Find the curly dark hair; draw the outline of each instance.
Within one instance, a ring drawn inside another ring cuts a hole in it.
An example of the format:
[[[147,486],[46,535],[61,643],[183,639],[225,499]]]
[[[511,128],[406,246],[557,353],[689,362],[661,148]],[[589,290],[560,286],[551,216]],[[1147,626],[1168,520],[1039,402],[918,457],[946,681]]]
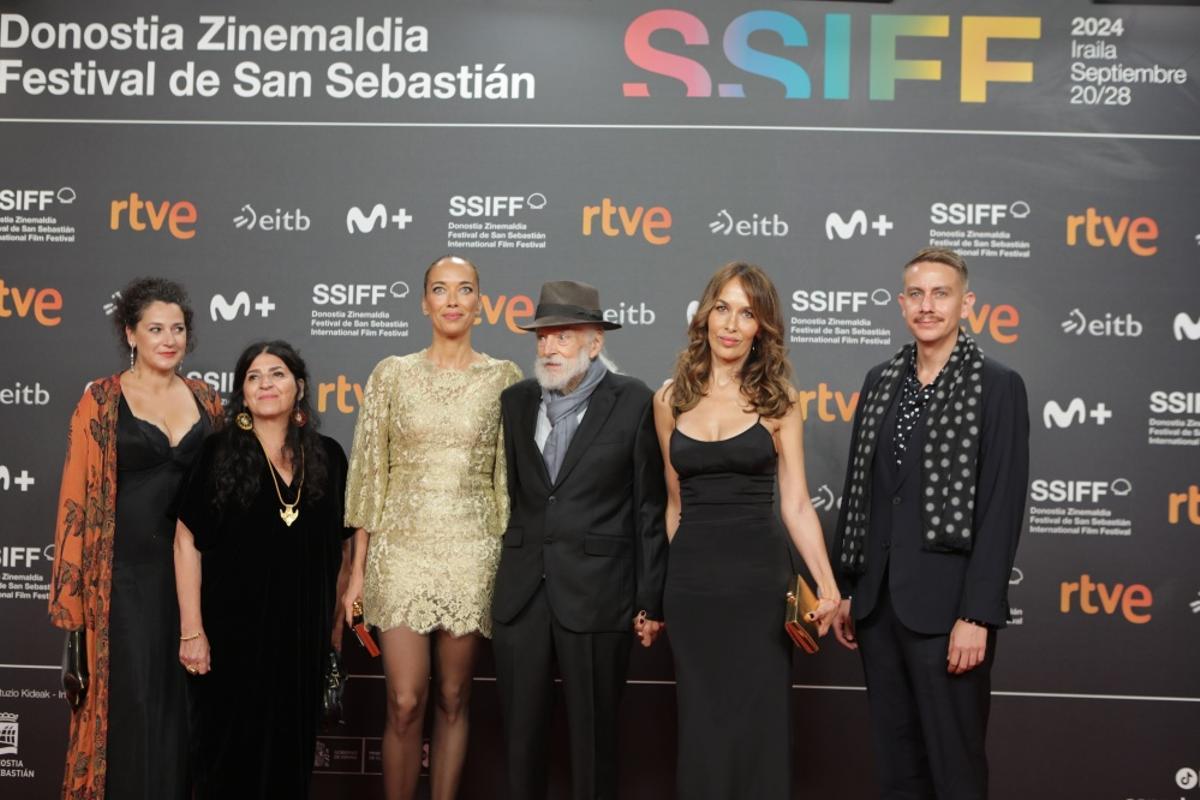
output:
[[[125,330],[134,329],[141,320],[146,308],[155,301],[179,306],[183,313],[186,333],[185,353],[193,352],[195,345],[195,339],[193,327],[193,312],[186,290],[179,284],[168,279],[152,277],[141,277],[133,280],[121,290],[115,304],[113,318],[120,347],[127,356],[130,351]]]
[[[305,477],[301,501],[303,506],[309,506],[323,496],[329,470],[327,454],[318,432],[319,420],[310,402],[316,387],[310,380],[306,365],[296,349],[285,340],[254,342],[241,353],[235,368],[233,390],[226,408],[227,417],[214,456],[214,468],[209,478],[213,506],[219,513],[229,508],[246,511],[258,493],[267,464],[261,445],[253,431],[244,431],[232,423],[238,414],[248,411],[244,395],[244,383],[252,362],[261,354],[267,353],[279,357],[298,382],[303,381],[304,391],[294,406],[308,417],[307,425],[300,427],[290,421],[283,449],[294,464],[299,462],[298,454],[302,453]]]
[[[721,290],[730,280],[739,279],[747,295],[759,327],[755,342],[742,367],[740,392],[759,415],[769,418],[782,418],[794,403],[790,368],[783,336],[784,329],[778,294],[771,280],[759,266],[742,262],[731,262],[717,271],[707,284],[688,329],[688,345],[678,356],[671,388],[671,408],[675,417],[695,407],[707,393],[711,372],[711,351],[708,335],[708,317],[717,302]]]

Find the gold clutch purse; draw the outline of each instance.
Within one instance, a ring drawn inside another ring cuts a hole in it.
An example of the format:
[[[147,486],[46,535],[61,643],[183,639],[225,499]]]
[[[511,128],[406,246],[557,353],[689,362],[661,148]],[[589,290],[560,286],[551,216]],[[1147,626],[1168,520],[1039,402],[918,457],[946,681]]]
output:
[[[791,582],[787,596],[785,623],[785,630],[797,647],[810,654],[817,652],[820,648],[817,642],[818,628],[816,622],[809,620],[807,615],[818,607],[819,601],[808,584],[801,575],[797,574]]]

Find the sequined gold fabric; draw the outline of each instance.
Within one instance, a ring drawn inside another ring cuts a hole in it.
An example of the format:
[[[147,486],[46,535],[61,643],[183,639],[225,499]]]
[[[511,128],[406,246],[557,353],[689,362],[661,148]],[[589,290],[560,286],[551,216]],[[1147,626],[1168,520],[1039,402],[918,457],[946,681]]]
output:
[[[434,367],[423,351],[381,361],[370,376],[355,432],[347,482],[346,525],[365,528],[370,533],[363,596],[366,622],[385,630],[402,625],[423,634],[439,628],[457,635],[478,631],[490,637],[494,579],[509,508],[499,404],[500,391],[522,378],[517,365],[485,356],[464,371]]]

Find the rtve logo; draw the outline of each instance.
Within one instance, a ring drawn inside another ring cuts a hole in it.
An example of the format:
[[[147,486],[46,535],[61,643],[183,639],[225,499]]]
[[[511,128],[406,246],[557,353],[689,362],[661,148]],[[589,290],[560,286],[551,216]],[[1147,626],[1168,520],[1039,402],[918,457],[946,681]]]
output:
[[[652,245],[664,245],[671,241],[670,229],[672,225],[672,217],[670,211],[661,205],[648,208],[638,205],[631,210],[623,205],[616,205],[610,197],[604,197],[599,205],[582,207],[582,234],[589,237],[593,235],[593,230],[597,229],[605,236],[611,238],[621,236],[632,238],[639,236]]]
[[[1068,246],[1075,246],[1080,243],[1080,230],[1086,244],[1094,248],[1107,247],[1118,248],[1125,245],[1136,256],[1147,257],[1156,253],[1158,249],[1155,243],[1160,233],[1155,219],[1143,216],[1132,219],[1128,216],[1114,217],[1098,214],[1095,208],[1089,207],[1083,215],[1067,215],[1066,228],[1066,242]]]
[[[1018,327],[1020,323],[1020,314],[1017,308],[1010,304],[995,304],[983,303],[968,310],[967,326],[977,337],[985,332],[999,344],[1012,344],[1019,339]]]
[[[814,407],[818,418],[821,422],[852,421],[859,399],[859,391],[854,391],[848,394],[838,390],[832,390],[826,382],[820,382],[815,390],[798,390],[798,399],[803,419],[808,420]]]
[[[157,204],[153,201],[141,199],[137,192],[131,192],[128,199],[110,201],[110,229],[116,231],[126,223],[131,231],[143,232],[148,228],[156,232],[166,229],[172,237],[182,240],[188,240],[194,237],[196,232],[194,227],[198,218],[196,206],[189,201],[171,201],[165,200]]]
[[[1168,522],[1173,525],[1180,524],[1183,520],[1183,513],[1186,508],[1186,518],[1191,525],[1200,526],[1200,486],[1192,484],[1185,492],[1174,492],[1169,494],[1168,503]]]
[[[31,315],[41,325],[47,327],[57,326],[61,321],[61,316],[55,312],[61,311],[63,304],[62,295],[57,289],[49,288],[36,289],[32,287],[25,290],[6,286],[4,279],[0,278],[0,318],[6,318],[15,315],[23,320]],[[11,308],[8,306],[11,299]]]
[[[1101,582],[1094,582],[1087,573],[1081,575],[1079,581],[1063,581],[1060,588],[1060,611],[1064,614],[1072,613],[1075,604],[1082,613],[1093,615],[1101,613],[1112,616],[1119,610],[1124,619],[1133,624],[1144,624],[1150,621],[1152,615],[1139,609],[1148,609],[1152,606],[1153,598],[1151,590],[1143,584],[1128,584],[1117,583],[1111,586]]]
[[[362,384],[349,381],[345,374],[338,374],[336,382],[326,382],[318,383],[317,392],[317,412],[322,413],[335,408],[341,414],[349,414],[354,412],[362,405],[364,393]],[[332,395],[332,403],[329,401]]]
[[[849,101],[852,89],[852,41],[866,41],[862,35],[851,37],[856,17],[846,13],[829,13],[805,23],[790,14],[772,10],[752,10],[734,18],[720,35],[725,62],[753,77],[749,89],[757,94],[778,96],[779,87],[768,87],[762,78],[781,84],[786,99],[813,99],[814,87],[806,67],[784,57],[755,49],[750,42],[779,40],[785,48],[801,48],[807,62],[819,60],[821,99]],[[705,66],[692,58],[655,48],[651,43],[683,42],[698,57],[709,55],[710,33],[704,22],[689,12],[673,9],[655,9],[632,20],[623,37],[628,61],[646,71],[682,82],[686,97],[714,97],[714,82]],[[869,100],[894,100],[898,80],[942,81],[943,64],[940,59],[897,58],[898,40],[919,37],[950,38],[951,16],[941,15],[872,14],[868,20],[870,44],[867,87]],[[960,102],[986,102],[989,82],[1029,83],[1034,79],[1032,61],[994,61],[987,58],[990,39],[1040,39],[1041,17],[963,16],[961,20],[961,46],[950,48],[961,55],[961,64],[946,71],[960,77]],[[749,87],[738,82],[717,84],[716,97],[745,98]],[[621,86],[624,97],[647,98],[652,95],[649,83],[628,81]],[[904,50],[920,52],[920,44],[905,42]],[[713,64],[723,75],[730,71],[724,62]],[[678,88],[658,93],[678,97]],[[856,82],[861,97],[863,80]],[[677,35],[659,35],[665,29]],[[755,35],[767,31],[772,36]]]
[[[1054,400],[1050,400],[1045,403],[1043,410],[1043,422],[1046,429],[1059,428],[1067,428],[1075,424],[1084,424],[1089,416],[1093,418],[1096,425],[1102,426],[1114,415],[1103,402],[1097,403],[1089,410],[1084,400],[1076,396],[1064,407]]]
[[[513,333],[524,334],[529,332],[520,329],[518,325],[530,320],[534,315],[535,307],[533,300],[527,295],[517,294],[510,296],[502,294],[494,297],[480,293],[481,313],[475,320],[475,325],[486,323],[490,325],[497,325],[502,319],[505,326]]]

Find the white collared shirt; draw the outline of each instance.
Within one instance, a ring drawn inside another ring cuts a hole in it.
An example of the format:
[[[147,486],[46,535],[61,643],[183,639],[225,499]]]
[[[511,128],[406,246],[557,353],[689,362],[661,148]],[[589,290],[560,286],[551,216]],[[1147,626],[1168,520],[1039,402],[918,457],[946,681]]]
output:
[[[535,443],[540,452],[544,451],[544,447],[552,427],[548,415],[546,401],[543,399],[539,404],[538,414],[535,428],[534,437]],[[589,401],[584,403],[582,409],[577,416],[577,422],[581,422],[586,413]]]

